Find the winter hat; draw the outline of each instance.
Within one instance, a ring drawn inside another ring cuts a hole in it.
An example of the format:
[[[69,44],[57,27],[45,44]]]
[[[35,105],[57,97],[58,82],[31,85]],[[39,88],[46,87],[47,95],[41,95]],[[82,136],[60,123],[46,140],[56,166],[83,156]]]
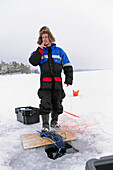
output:
[[[40,30],[39,33],[39,37],[37,43],[37,44],[41,45],[42,41],[42,35],[44,34],[48,34],[49,40],[52,42],[50,43],[55,42],[55,38],[54,37],[50,31],[50,30],[47,26],[43,26]]]

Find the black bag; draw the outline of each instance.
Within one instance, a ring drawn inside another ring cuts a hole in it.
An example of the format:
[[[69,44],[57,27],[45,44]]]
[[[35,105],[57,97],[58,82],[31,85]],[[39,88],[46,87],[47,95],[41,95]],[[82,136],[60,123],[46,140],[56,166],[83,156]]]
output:
[[[53,140],[54,142],[56,142],[51,145],[46,147],[45,150],[45,151],[50,159],[56,159],[63,156],[66,152],[65,144],[62,138],[62,136],[61,136],[55,132],[51,131],[47,131],[49,132],[41,132],[40,135],[41,137],[45,137],[45,136]]]
[[[66,151],[65,147],[64,147],[60,149],[55,145],[53,144],[49,146],[46,146],[45,151],[50,159],[54,159],[54,160],[58,158],[63,156],[66,152]]]

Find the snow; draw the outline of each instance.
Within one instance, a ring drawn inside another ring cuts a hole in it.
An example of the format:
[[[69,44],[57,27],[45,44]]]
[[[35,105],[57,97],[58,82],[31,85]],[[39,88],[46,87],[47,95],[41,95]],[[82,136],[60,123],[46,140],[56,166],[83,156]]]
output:
[[[55,170],[76,170],[80,170],[85,169],[86,162],[90,159],[96,158],[98,159],[104,156],[112,155],[113,147],[113,103],[112,105],[113,97],[113,70],[104,70],[100,71],[74,72],[74,81],[73,85],[68,87],[64,86],[66,96],[63,102],[64,110],[75,115],[79,116],[79,118],[64,112],[59,118],[59,122],[63,129],[68,129],[75,134],[79,140],[71,142],[76,149],[80,149],[78,153],[67,154],[62,157],[55,160],[49,159],[46,154],[43,147],[34,149],[24,150],[21,141],[20,135],[30,133],[35,133],[36,131],[41,129],[41,122],[31,125],[25,125],[17,121],[15,110],[16,107],[22,107],[29,106],[38,107],[40,102],[37,93],[39,86],[40,79],[38,74],[8,75],[0,76],[0,169],[3,170],[28,170],[26,169],[35,170]],[[73,96],[73,88],[76,92],[79,88],[79,96]],[[64,75],[63,80],[64,82]]]

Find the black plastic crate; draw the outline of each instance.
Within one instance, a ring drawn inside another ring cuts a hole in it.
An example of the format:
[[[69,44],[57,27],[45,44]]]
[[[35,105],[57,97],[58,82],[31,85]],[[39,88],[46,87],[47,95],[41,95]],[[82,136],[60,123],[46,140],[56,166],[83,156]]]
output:
[[[87,161],[86,165],[85,170],[113,170],[113,155],[110,156],[102,157],[99,159],[90,159],[92,160]]]
[[[40,122],[40,120],[38,112],[38,110],[40,109],[36,108],[30,106],[26,106],[28,107],[21,107],[15,108],[15,112],[17,116],[17,121],[22,122],[24,124],[32,124]]]

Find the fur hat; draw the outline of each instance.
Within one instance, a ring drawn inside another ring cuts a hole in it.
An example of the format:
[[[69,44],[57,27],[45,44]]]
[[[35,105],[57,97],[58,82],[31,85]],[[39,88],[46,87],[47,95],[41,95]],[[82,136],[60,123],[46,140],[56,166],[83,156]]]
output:
[[[44,34],[48,34],[49,40],[52,42],[50,43],[55,42],[55,38],[54,37],[50,31],[50,30],[47,26],[43,26],[40,30],[39,33],[39,37],[37,43],[37,44],[41,45],[42,41],[42,35]]]

